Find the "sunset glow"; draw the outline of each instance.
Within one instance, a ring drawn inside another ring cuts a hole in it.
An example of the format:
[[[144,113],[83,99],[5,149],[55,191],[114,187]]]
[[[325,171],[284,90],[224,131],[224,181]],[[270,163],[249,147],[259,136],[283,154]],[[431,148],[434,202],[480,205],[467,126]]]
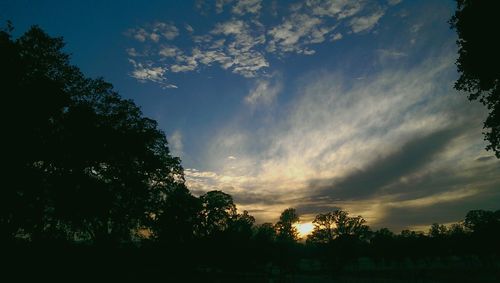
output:
[[[297,229],[301,238],[307,237],[313,230],[314,228],[314,226],[312,222],[307,222],[305,223],[301,223],[295,224],[295,226]]]
[[[457,79],[457,33],[450,28],[449,21],[455,10],[455,1],[428,1],[380,0],[375,1],[285,0],[271,1],[251,0],[154,1],[146,5],[137,0],[126,5],[119,1],[96,1],[91,6],[85,1],[30,1],[0,1],[0,18],[12,20],[19,32],[36,23],[51,35],[64,37],[71,61],[89,76],[107,78],[124,98],[133,100],[146,116],[157,121],[159,129],[165,133],[170,153],[181,160],[187,188],[196,197],[216,189],[231,195],[240,211],[247,210],[258,223],[274,223],[285,208],[294,207],[303,220],[311,221],[316,214],[342,209],[354,215],[362,215],[373,228],[387,227],[395,231],[438,223],[452,223],[462,219],[466,211],[477,208],[496,209],[499,202],[500,164],[493,152],[484,150],[483,123],[489,112],[479,103],[472,103],[452,87]],[[312,223],[302,223],[297,226],[302,236],[311,232]],[[110,25],[110,15],[118,16]],[[92,25],[84,24],[92,18]]]

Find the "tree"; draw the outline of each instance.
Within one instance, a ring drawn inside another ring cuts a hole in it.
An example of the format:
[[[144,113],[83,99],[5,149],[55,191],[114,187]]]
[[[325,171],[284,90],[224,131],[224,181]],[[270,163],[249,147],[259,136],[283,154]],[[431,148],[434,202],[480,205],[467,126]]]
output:
[[[458,37],[457,43],[459,47],[459,56],[456,63],[460,76],[455,85],[455,89],[469,93],[469,100],[478,100],[487,107],[489,114],[484,123],[484,129],[489,130],[484,133],[486,139],[489,143],[485,149],[493,151],[498,159],[500,156],[500,46],[500,42],[495,39],[495,33],[500,23],[498,16],[498,12],[500,9],[500,3],[496,1],[457,0],[457,9],[450,21],[451,27],[457,31]]]
[[[387,228],[382,228],[374,232],[373,233],[372,242],[374,239],[378,239],[391,240],[395,237],[394,233]]]
[[[465,231],[465,226],[461,223],[454,223],[452,224],[451,224],[449,229],[448,230],[448,235],[453,238],[453,237],[457,238],[458,237],[464,237],[467,233],[466,229]]]
[[[308,242],[317,243],[328,243],[333,241],[337,236],[335,231],[336,227],[336,221],[334,213],[330,212],[330,213],[316,215],[316,216],[313,222],[314,227],[312,233],[308,237]]]
[[[428,233],[430,237],[435,238],[442,238],[448,235],[448,230],[446,226],[441,224],[435,223],[433,223],[430,228]]]
[[[166,138],[155,121],[144,117],[138,107],[130,100],[124,100],[113,90],[113,86],[102,79],[87,79],[79,69],[69,63],[69,56],[63,52],[64,43],[62,38],[52,38],[36,25],[14,41],[9,30],[0,32],[0,55],[2,60],[0,82],[4,90],[5,108],[3,112],[5,147],[4,164],[6,168],[2,196],[0,222],[7,238],[21,234],[35,240],[54,235],[56,231],[68,238],[87,239],[97,242],[103,242],[129,240],[140,228],[148,225],[167,200],[166,195],[172,190],[184,184],[183,170],[178,159],[170,155]]]
[[[274,225],[271,223],[264,223],[259,225],[255,228],[255,232],[254,237],[255,241],[261,245],[268,245],[272,243],[276,240],[276,230],[274,229]]]
[[[153,238],[163,243],[175,244],[182,243],[188,243],[194,240],[196,236],[195,232],[201,223],[199,217],[202,208],[200,199],[193,196],[183,184],[180,184],[177,188],[173,189],[166,194],[166,200],[160,203],[158,208],[156,209],[157,215],[153,218],[150,225]]]
[[[380,258],[389,257],[395,254],[394,253],[396,248],[394,244],[395,237],[394,233],[387,228],[381,228],[381,229],[374,231],[370,240],[370,244],[373,254],[374,258]]]
[[[298,223],[300,219],[294,208],[289,208],[284,210],[281,214],[278,222],[276,223],[275,228],[277,232],[277,240],[281,242],[296,242],[299,238],[297,229],[294,224]]]
[[[255,218],[251,215],[245,209],[242,214],[238,214],[230,221],[228,229],[230,234],[235,238],[240,241],[248,241],[252,237],[253,231],[253,226],[255,222]]]
[[[361,216],[351,217],[349,215],[346,211],[336,210],[325,214],[318,214],[313,222],[314,226],[313,232],[311,234],[308,238],[308,242],[319,243],[329,243],[338,238],[362,239],[366,237],[369,230],[368,226],[363,224],[366,222]]]
[[[221,191],[214,190],[209,192],[199,197],[202,203],[201,220],[201,229],[200,234],[204,236],[210,236],[216,233],[225,231],[229,226],[231,221],[237,214],[235,205],[231,196]]]
[[[496,212],[491,211],[481,210],[472,210],[467,213],[464,223],[464,226],[472,231],[473,233],[487,235],[495,234],[496,233],[500,235],[500,210],[494,211]]]

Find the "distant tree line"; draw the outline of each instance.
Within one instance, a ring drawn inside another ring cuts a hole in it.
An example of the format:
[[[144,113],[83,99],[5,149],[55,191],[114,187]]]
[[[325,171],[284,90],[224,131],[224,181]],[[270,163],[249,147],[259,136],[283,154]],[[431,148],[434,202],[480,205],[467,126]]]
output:
[[[276,223],[255,224],[255,218],[246,211],[239,213],[231,196],[221,191],[210,191],[198,197],[191,194],[186,186],[180,159],[170,154],[166,137],[154,120],[144,117],[140,109],[132,101],[121,98],[111,85],[101,78],[95,79],[86,78],[78,68],[70,64],[62,38],[52,38],[36,25],[16,39],[12,38],[12,27],[9,23],[0,33],[0,85],[3,97],[3,153],[2,188],[0,192],[0,240],[4,251],[13,250],[9,257],[17,276],[22,276],[26,266],[72,272],[80,266],[92,266],[96,269],[104,268],[113,276],[139,276],[134,270],[143,270],[139,278],[165,276],[180,272],[205,275],[220,272],[242,272],[250,270],[266,270],[273,274],[293,274],[303,259],[312,259],[319,263],[321,270],[337,271],[361,257],[389,260],[435,256],[473,255],[478,256],[499,256],[500,211],[473,210],[468,213],[463,221],[448,227],[434,223],[427,234],[406,230],[397,235],[385,228],[372,231],[361,216],[351,216],[345,211],[339,210],[317,215],[313,221],[314,231],[301,243],[296,225],[301,219],[294,208],[284,210]],[[151,271],[160,272],[165,269],[171,270],[169,274],[157,274]],[[46,261],[47,254],[55,257],[57,261]]]

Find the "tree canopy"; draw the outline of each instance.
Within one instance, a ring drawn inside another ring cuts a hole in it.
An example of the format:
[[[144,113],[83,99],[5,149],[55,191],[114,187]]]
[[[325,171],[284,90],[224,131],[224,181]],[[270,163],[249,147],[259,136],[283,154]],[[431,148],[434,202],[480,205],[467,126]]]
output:
[[[64,45],[63,38],[52,38],[35,25],[18,39],[11,38],[10,30],[0,31],[0,54],[2,62],[0,77],[4,102],[4,135],[6,142],[4,163],[6,169],[2,192],[0,222],[6,237],[19,234],[32,238],[43,237],[56,231],[64,238],[90,239],[94,241],[117,241],[127,239],[159,214],[171,190],[184,186],[183,170],[179,159],[170,155],[166,138],[154,120],[144,117],[141,111],[132,101],[121,98],[109,83],[100,78],[92,79],[85,77],[78,68],[70,64],[68,55],[63,51]]]
[[[368,226],[363,223],[367,222],[360,216],[350,217],[346,211],[336,210],[335,211],[323,214],[318,214],[313,221],[314,228],[311,234],[308,238],[308,242],[319,243],[329,243],[338,238],[348,238],[361,239],[367,236]]]
[[[484,133],[486,142],[488,141],[487,149],[493,151],[498,159],[500,156],[500,50],[500,42],[496,38],[496,33],[500,24],[498,13],[500,9],[500,2],[494,1],[457,0],[457,9],[450,21],[451,27],[456,30],[458,37],[457,43],[459,48],[458,54],[459,56],[456,63],[460,76],[454,85],[457,90],[468,92],[470,100],[478,100],[487,107],[489,114],[484,123],[484,127],[488,131]]]
[[[280,216],[279,221],[275,224],[277,235],[277,240],[284,242],[295,242],[299,238],[299,234],[297,228],[293,225],[298,222],[300,219],[295,209],[293,208],[288,208],[283,211]]]

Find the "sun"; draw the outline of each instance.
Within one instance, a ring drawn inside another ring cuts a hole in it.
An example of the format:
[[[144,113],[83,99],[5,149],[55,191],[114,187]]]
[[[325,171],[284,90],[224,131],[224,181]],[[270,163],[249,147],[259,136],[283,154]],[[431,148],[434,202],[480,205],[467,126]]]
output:
[[[293,226],[298,230],[300,238],[302,238],[308,236],[313,230],[314,226],[312,222],[308,222],[304,223],[298,223]]]

